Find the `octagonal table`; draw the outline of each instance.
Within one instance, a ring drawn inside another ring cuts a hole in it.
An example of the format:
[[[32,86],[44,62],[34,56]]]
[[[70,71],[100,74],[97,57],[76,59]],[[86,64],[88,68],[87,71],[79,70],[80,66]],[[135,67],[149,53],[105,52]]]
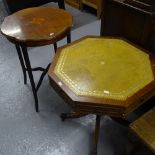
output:
[[[108,115],[114,117],[121,118],[125,118],[127,115],[149,99],[155,94],[155,84],[154,75],[155,71],[154,67],[155,61],[154,57],[149,55],[147,52],[139,48],[133,44],[128,41],[121,38],[117,38],[107,37],[102,38],[93,36],[87,36],[70,44],[63,47],[59,48],[57,52],[53,62],[49,69],[48,73],[51,85],[67,102],[73,109],[73,113],[69,114],[61,114],[62,119],[69,118],[79,117],[83,115],[92,114],[96,115],[95,141],[94,144],[94,153],[97,154],[97,146],[99,134],[100,124],[100,119],[102,115]]]

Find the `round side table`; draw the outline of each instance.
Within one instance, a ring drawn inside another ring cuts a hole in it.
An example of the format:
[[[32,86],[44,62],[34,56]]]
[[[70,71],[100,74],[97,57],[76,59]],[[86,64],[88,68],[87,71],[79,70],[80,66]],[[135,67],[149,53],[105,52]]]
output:
[[[59,9],[51,7],[33,7],[35,8],[30,8],[22,10],[19,11],[5,18],[1,26],[1,33],[11,42],[15,45],[18,55],[23,72],[24,78],[24,84],[28,83],[27,82],[27,71],[29,77],[34,97],[36,110],[38,113],[38,99],[37,92],[41,84],[43,79],[47,72],[49,67],[49,64],[46,69],[41,67],[33,68],[32,69],[27,49],[27,47],[33,47],[46,45],[50,44],[54,44],[54,48],[56,52],[57,46],[56,42],[64,38],[65,37],[67,37],[67,43],[70,43],[71,39],[70,29],[72,25],[72,16],[66,11],[62,9]],[[42,74],[39,81],[37,85],[35,84],[32,71],[42,71]]]

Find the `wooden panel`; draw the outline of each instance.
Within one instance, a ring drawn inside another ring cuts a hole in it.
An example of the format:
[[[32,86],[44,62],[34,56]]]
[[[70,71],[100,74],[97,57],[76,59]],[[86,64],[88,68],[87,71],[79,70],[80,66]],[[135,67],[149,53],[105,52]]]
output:
[[[155,129],[155,108],[153,108],[153,109],[144,114],[144,115],[130,125],[130,129],[135,132],[142,141],[155,153],[155,131],[154,133]]]
[[[150,49],[152,45],[151,44],[152,34],[154,33],[153,30],[153,21],[154,15],[150,12],[134,7],[125,3],[121,2],[121,0],[105,0],[104,7],[104,12],[102,16],[101,25],[101,35],[104,36],[108,36],[106,35],[113,36],[117,36],[126,38],[131,41],[141,46],[146,49]]]
[[[97,1],[95,0],[84,0],[91,3],[97,5]]]
[[[151,5],[153,2],[153,0],[138,0],[144,3],[149,4]]]
[[[124,2],[129,4],[135,7],[136,7],[150,11],[152,8],[150,4],[145,3],[138,0],[125,0]]]
[[[89,6],[97,10],[97,16],[100,18],[102,10],[102,6],[103,0],[81,0],[81,6],[80,6],[82,10],[83,8],[83,6],[84,4]]]
[[[79,9],[80,7],[80,0],[65,0],[65,2],[74,7]]]
[[[83,3],[96,9],[97,9],[97,1],[95,0],[82,0],[82,4]]]

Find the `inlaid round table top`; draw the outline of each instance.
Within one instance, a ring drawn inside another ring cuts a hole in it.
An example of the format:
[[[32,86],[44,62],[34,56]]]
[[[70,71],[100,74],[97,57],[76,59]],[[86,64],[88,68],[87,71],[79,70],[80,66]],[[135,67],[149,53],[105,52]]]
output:
[[[91,37],[87,37],[70,45],[60,49],[55,59],[54,66],[50,68],[49,72],[49,76],[53,79],[52,73],[57,78],[59,87],[63,89],[63,85],[69,89],[76,97],[76,101],[82,101],[81,97],[86,101],[84,98],[89,98],[89,103],[92,99],[92,104],[96,98],[96,103],[122,106],[126,107],[131,104],[137,99],[136,94],[141,95],[146,93],[145,91],[141,91],[149,87],[149,91],[155,88],[153,68],[148,54],[124,40],[119,38],[103,38]]]
[[[1,31],[7,38],[22,42],[35,41],[46,41],[51,40],[55,38],[61,37],[72,25],[72,17],[70,13],[62,9],[59,9],[51,7],[33,7],[35,8],[30,8],[22,10],[19,11],[5,18],[1,26]]]

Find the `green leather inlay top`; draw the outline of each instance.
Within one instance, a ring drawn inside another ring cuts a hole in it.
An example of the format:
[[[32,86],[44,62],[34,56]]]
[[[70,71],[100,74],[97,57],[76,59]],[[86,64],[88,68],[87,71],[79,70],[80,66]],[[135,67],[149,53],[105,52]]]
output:
[[[149,58],[149,55],[145,53],[126,42],[120,39],[94,38],[88,38],[81,41],[63,49],[62,50],[58,59],[54,72],[76,95],[89,96],[102,98],[106,98],[120,100],[125,100],[154,80],[154,76],[153,75]]]

